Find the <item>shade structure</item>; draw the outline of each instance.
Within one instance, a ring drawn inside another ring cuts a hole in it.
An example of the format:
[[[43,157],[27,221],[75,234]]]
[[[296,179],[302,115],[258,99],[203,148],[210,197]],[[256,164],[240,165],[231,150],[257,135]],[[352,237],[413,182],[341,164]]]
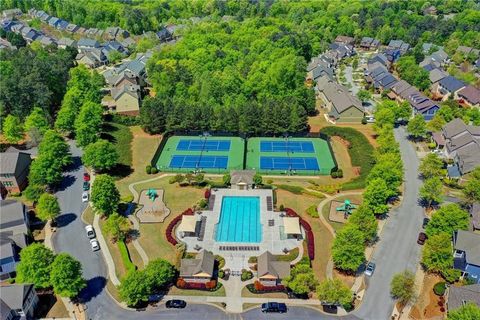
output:
[[[300,224],[299,219],[298,217],[284,217],[283,220],[284,230],[285,234],[301,234]]]
[[[182,215],[182,220],[178,228],[178,231],[183,232],[191,233],[195,232],[196,225],[197,219],[195,216],[184,215],[183,217]]]

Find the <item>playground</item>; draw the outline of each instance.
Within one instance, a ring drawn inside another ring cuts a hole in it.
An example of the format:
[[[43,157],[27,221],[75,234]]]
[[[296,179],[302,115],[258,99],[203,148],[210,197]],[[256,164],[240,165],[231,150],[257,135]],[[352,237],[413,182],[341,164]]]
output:
[[[348,217],[357,207],[358,209],[358,204],[356,204],[352,203],[349,199],[345,199],[344,201],[340,201],[332,200],[330,203],[329,215],[328,216],[329,220],[333,222],[343,223],[347,223]]]
[[[138,203],[139,203],[140,208],[136,214],[141,223],[148,223],[163,222],[170,213],[170,209],[166,206],[163,200],[164,192],[162,189],[149,189],[145,190],[142,190],[140,194]]]

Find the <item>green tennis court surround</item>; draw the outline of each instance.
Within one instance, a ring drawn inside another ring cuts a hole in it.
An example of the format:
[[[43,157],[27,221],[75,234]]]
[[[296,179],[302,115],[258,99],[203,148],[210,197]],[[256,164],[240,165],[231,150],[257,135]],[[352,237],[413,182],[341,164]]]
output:
[[[246,169],[250,169],[255,170],[263,174],[288,174],[311,175],[329,175],[331,171],[336,165],[332,152],[327,141],[320,138],[270,138],[256,137],[248,139],[247,146]]]
[[[240,170],[244,168],[244,149],[245,143],[243,139],[239,137],[196,136],[171,136],[165,143],[156,163],[156,167],[161,171],[172,172],[181,172],[202,171],[212,173],[223,173],[232,170]]]

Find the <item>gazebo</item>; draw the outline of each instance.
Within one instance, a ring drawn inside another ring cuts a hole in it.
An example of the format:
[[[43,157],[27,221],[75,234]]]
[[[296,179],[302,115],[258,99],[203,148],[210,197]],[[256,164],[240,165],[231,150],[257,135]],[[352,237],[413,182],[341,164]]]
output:
[[[195,236],[195,235],[197,220],[196,216],[184,215],[183,214],[182,219],[182,220],[178,228],[179,234],[180,232],[181,237],[191,237]]]
[[[302,234],[300,226],[300,222],[298,217],[283,217],[284,232],[287,236],[287,238],[298,238]]]

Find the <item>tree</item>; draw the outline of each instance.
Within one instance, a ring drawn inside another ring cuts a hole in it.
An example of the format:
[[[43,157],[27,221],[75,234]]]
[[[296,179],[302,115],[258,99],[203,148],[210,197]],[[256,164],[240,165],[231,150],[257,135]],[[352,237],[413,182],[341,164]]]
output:
[[[461,230],[468,230],[469,224],[469,213],[463,210],[457,205],[457,204],[454,203],[443,206],[433,214],[431,220],[425,229],[425,233],[430,237],[441,233],[445,233],[451,236],[454,231]]]
[[[364,205],[375,214],[383,214],[387,212],[389,208],[387,204],[387,201],[390,196],[392,196],[392,192],[389,189],[385,181],[381,178],[376,178],[370,181],[369,181],[364,193]]]
[[[175,275],[175,270],[173,266],[167,261],[163,259],[155,259],[157,260],[150,261],[144,270],[146,278],[147,278],[152,289],[156,289],[161,288],[173,282]]]
[[[223,175],[222,180],[224,185],[230,185],[231,177],[229,173],[227,173]]]
[[[378,131],[385,127],[388,127],[393,128],[393,125],[396,119],[395,118],[395,114],[393,110],[389,108],[382,108],[378,110],[374,113],[375,118],[375,122],[374,127],[376,131]]]
[[[48,193],[44,193],[38,198],[38,203],[36,207],[37,211],[37,217],[43,221],[52,220],[56,218],[60,213],[60,207],[57,198],[53,195]]]
[[[349,272],[356,272],[359,267],[363,264],[365,260],[364,248],[365,236],[361,230],[356,226],[352,224],[348,224],[338,232],[332,247],[332,257],[336,268]]]
[[[391,281],[390,288],[391,286],[391,292],[392,296],[400,301],[404,305],[411,301],[414,297],[415,293],[415,275],[407,270],[403,272],[395,274]]]
[[[108,170],[115,166],[118,160],[118,154],[114,145],[106,140],[99,140],[86,146],[82,158],[82,162],[87,166],[91,167],[97,171],[101,171]]]
[[[50,276],[51,270],[51,265],[54,259],[54,253],[42,244],[37,243],[33,243],[21,250],[20,255],[20,261],[16,269],[17,274],[16,278],[16,282],[21,283],[33,283],[38,288],[47,288],[51,286]]]
[[[377,235],[377,222],[374,213],[365,206],[360,206],[360,207],[353,211],[348,220],[348,222],[357,226],[359,230],[361,230],[364,235],[364,241],[367,242],[373,241]]]
[[[99,134],[101,130],[101,126],[103,122],[103,110],[100,104],[88,101],[82,105],[79,114],[75,121],[75,135],[78,146],[84,147],[91,143],[97,141]]]
[[[113,50],[108,53],[108,61],[112,64],[114,64],[121,60],[123,57],[122,53],[118,52],[120,51]]]
[[[122,216],[117,213],[112,213],[108,218],[105,223],[104,227],[104,231],[111,237],[113,241],[124,241],[130,230],[130,223],[128,219]]]
[[[82,276],[82,268],[80,262],[68,254],[66,253],[59,253],[54,259],[51,265],[50,281],[56,294],[65,297],[71,298],[76,297],[83,288],[86,287],[86,283]]]
[[[412,111],[412,109],[410,105],[407,101],[404,101],[400,103],[397,103],[395,109],[394,107],[394,111],[396,118],[396,119],[400,119],[407,120],[411,117]]]
[[[419,167],[419,170],[422,176],[426,179],[432,178],[433,177],[437,177],[441,176],[443,172],[443,168],[444,164],[442,160],[434,153],[430,153],[422,159],[422,160]]]
[[[144,302],[148,301],[149,296],[151,293],[151,279],[145,276],[145,272],[136,270],[128,273],[126,277],[121,281],[119,288],[119,293],[122,300],[130,306],[134,306],[139,304],[140,302]]]
[[[480,167],[478,167],[473,170],[470,175],[470,179],[466,182],[463,189],[463,193],[466,198],[468,202],[472,203],[478,201],[480,202]]]
[[[442,192],[443,188],[442,182],[439,177],[432,177],[425,180],[419,192],[420,197],[424,203],[426,203],[427,207],[431,207],[433,203],[438,204],[443,202]]]
[[[348,287],[344,285],[342,281],[338,279],[328,279],[321,282],[317,288],[317,295],[319,299],[329,305],[347,305],[351,303],[353,299],[353,295],[351,291]]]
[[[22,124],[19,118],[16,116],[10,114],[5,117],[2,130],[4,136],[7,142],[14,144],[16,144],[22,140],[24,135],[24,129]]]
[[[318,284],[318,282],[312,269],[309,265],[305,264],[297,264],[291,271],[290,276],[283,280],[284,285],[290,288],[295,294],[303,295],[307,294],[315,289]]]
[[[93,183],[92,188],[91,199],[95,208],[99,210],[102,214],[107,216],[115,212],[118,206],[120,199],[120,195],[118,190],[115,185],[113,178],[111,176],[103,174],[96,177]]]
[[[256,173],[253,178],[253,181],[255,185],[262,185],[263,183],[263,179],[261,175],[257,173]]]
[[[62,172],[65,167],[71,163],[71,158],[68,145],[63,138],[55,130],[47,130],[39,146],[39,153],[36,159],[32,163],[30,167],[29,179],[29,183],[40,185],[51,185],[59,183],[63,179]]]
[[[26,117],[25,122],[25,131],[30,132],[35,128],[43,135],[50,127],[48,120],[43,109],[39,107],[35,107],[28,117]]]
[[[359,90],[357,94],[357,97],[363,102],[365,102],[371,99],[371,93],[369,91],[365,90]]]
[[[45,192],[45,187],[40,185],[37,185],[32,183],[27,186],[27,187],[23,192],[27,200],[34,202],[37,202],[42,194]]]
[[[441,130],[446,123],[446,122],[442,116],[438,114],[435,114],[431,121],[428,122],[426,126],[429,131],[436,132]]]
[[[426,124],[425,120],[421,114],[416,114],[409,122],[407,126],[407,130],[410,135],[415,139],[423,139],[426,135]]]
[[[426,268],[430,272],[436,272],[441,273],[449,269],[453,266],[453,260],[451,238],[451,234],[443,233],[430,236],[425,243],[422,253],[422,263]]]
[[[464,305],[463,305],[457,309],[451,310],[449,310],[447,319],[450,320],[473,320],[480,319],[480,307],[479,307],[472,302],[468,302]]]

